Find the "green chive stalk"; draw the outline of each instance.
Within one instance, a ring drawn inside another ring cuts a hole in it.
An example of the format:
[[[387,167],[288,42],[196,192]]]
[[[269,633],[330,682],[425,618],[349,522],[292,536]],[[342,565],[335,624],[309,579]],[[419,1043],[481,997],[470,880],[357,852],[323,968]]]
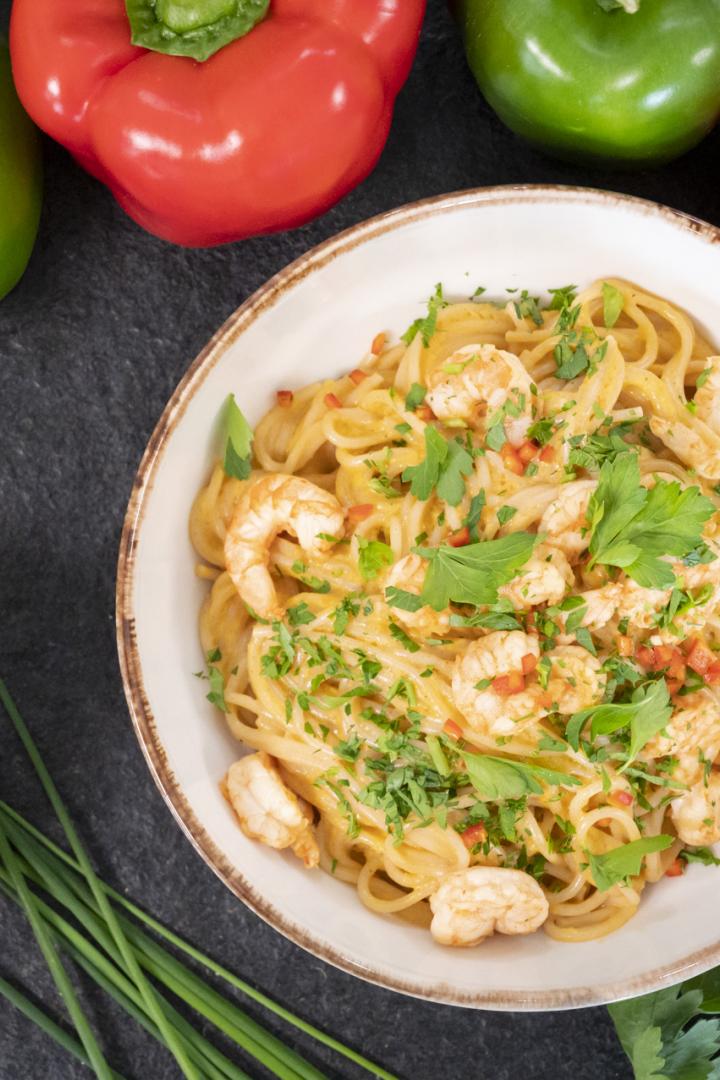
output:
[[[14,725],[68,839],[73,855],[63,850],[8,805],[0,801],[0,890],[24,909],[77,1029],[80,1044],[6,981],[0,979],[0,992],[78,1059],[89,1064],[103,1080],[123,1080],[105,1062],[59,958],[58,949],[80,967],[156,1039],[171,1050],[185,1077],[212,1080],[248,1080],[245,1073],[231,1062],[186,1020],[150,981],[148,975],[205,1018],[281,1080],[325,1080],[325,1075],[222,995],[142,929],[140,923],[237,990],[299,1030],[383,1080],[397,1078],[284,1008],[193,947],[102,881],[95,872],[42,758],[3,681],[0,679],[0,699]],[[54,909],[60,904],[82,928],[82,933]],[[29,884],[53,901],[52,907]]]
[[[91,890],[99,905],[103,916],[121,954],[126,968],[143,997],[145,1003],[183,1074],[189,1080],[202,1080],[200,1075],[188,1059],[177,1041],[160,1008],[153,989],[141,970],[133,953],[121,930],[114,912],[103,890],[52,778],[4,682],[0,678],[0,699],[33,765]]]
[[[91,1062],[83,1046],[21,992],[4,978],[0,977],[0,995],[8,1001],[19,1011],[34,1023],[64,1049],[83,1064],[91,1066]],[[113,1080],[124,1080],[120,1073],[112,1071]]]

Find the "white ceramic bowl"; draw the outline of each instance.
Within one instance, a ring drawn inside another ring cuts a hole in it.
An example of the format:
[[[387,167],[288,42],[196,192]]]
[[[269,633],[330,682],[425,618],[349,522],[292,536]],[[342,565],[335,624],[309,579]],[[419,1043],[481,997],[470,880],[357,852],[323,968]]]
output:
[[[252,423],[268,409],[276,391],[351,370],[378,329],[404,330],[439,280],[450,297],[465,297],[481,283],[493,294],[518,286],[534,291],[614,275],[634,280],[685,307],[714,340],[720,341],[720,231],[652,203],[594,191],[530,186],[478,190],[414,204],[361,224],[308,253],[270,281],[229,319],[190,368],[166,408],[143,458],[127,515],[119,562],[117,623],[121,666],[130,710],[147,762],[168,804],[196,849],[234,893],[288,938],[343,969],[390,988],[437,1001],[496,1009],[551,1009],[600,1003],[649,991],[720,963],[716,871],[693,865],[684,876],[647,889],[638,916],[613,936],[586,944],[560,944],[540,933],[521,939],[498,936],[475,950],[451,950],[435,945],[428,933],[365,910],[353,889],[319,872],[305,872],[299,861],[245,839],[220,794],[217,782],[239,751],[218,713],[204,700],[205,686],[191,674],[203,665],[196,622],[205,587],[194,577],[187,523],[191,503],[217,451],[214,428],[222,401],[232,391]]]

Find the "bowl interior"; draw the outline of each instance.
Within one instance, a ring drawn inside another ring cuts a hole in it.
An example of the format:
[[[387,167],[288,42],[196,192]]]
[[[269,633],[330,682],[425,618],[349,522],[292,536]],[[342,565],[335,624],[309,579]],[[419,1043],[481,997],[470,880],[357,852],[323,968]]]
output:
[[[495,297],[517,287],[537,292],[572,283],[583,286],[596,278],[621,275],[684,306],[714,340],[720,341],[717,283],[720,278],[720,245],[711,229],[646,203],[587,191],[532,188],[498,189],[449,197],[402,210],[363,225],[312,252],[271,282],[228,321],[175,393],[146,453],[128,514],[120,562],[118,624],[126,691],[147,759],[175,814],[200,851],[231,888],[278,929],[313,952],[357,974],[395,988],[432,999],[491,1008],[559,1008],[609,1000],[649,990],[720,962],[713,872],[699,865],[646,891],[637,917],[608,939],[577,945],[555,943],[541,933],[525,939],[497,937],[475,950],[448,950],[434,944],[428,933],[366,911],[353,890],[321,872],[306,872],[297,860],[245,839],[218,791],[218,781],[239,752],[220,715],[205,700],[206,685],[191,674],[203,667],[196,623],[205,588],[193,574],[195,558],[188,539],[187,520],[194,494],[205,480],[217,446],[216,419],[225,396],[231,391],[252,423],[269,408],[276,388],[291,388],[353,368],[378,329],[400,334],[418,314],[438,281],[452,299],[468,297],[481,284]]]

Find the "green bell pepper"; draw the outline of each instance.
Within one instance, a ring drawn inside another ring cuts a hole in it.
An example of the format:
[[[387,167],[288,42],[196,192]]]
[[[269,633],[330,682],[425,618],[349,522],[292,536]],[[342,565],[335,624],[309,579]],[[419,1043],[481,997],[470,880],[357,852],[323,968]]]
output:
[[[584,160],[610,159],[619,164],[637,165],[670,160],[691,148],[711,130],[720,115],[720,0],[566,0],[450,0],[462,30],[469,65],[488,102],[512,131],[561,157]]]
[[[36,238],[42,199],[42,181],[40,147],[36,129],[24,111],[18,99],[12,79],[9,50],[5,42],[0,38],[0,298],[4,297],[19,281],[27,265]]]

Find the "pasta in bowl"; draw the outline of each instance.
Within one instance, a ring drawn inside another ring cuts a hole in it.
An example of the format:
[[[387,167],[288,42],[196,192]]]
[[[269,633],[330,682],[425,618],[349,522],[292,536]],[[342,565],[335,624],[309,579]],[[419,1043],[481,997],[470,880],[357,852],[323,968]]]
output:
[[[720,338],[718,231],[651,204],[583,189],[497,188],[429,200],[359,225],[300,258],[243,304],[186,372],[148,444],[128,508],[119,559],[117,626],[123,682],[140,745],[164,797],[195,848],[235,895],[293,942],[353,974],[424,998],[484,1008],[565,1008],[641,993],[720,964],[712,849],[715,727],[714,345]]]
[[[274,405],[252,432],[232,397],[228,402],[225,450],[194,503],[189,525],[200,577],[211,583],[200,621],[213,699],[234,736],[253,751],[229,767],[222,789],[245,835],[354,885],[367,908],[424,925],[443,946],[473,946],[498,933],[521,936],[541,928],[556,941],[585,942],[619,929],[636,913],[647,885],[682,874],[687,861],[714,862],[710,846],[720,839],[720,773],[712,767],[720,752],[720,497],[720,359],[685,311],[633,283],[612,279],[551,290],[545,303],[523,290],[501,300],[447,298],[439,284],[422,316],[393,344],[381,331],[347,375],[278,391]]]

